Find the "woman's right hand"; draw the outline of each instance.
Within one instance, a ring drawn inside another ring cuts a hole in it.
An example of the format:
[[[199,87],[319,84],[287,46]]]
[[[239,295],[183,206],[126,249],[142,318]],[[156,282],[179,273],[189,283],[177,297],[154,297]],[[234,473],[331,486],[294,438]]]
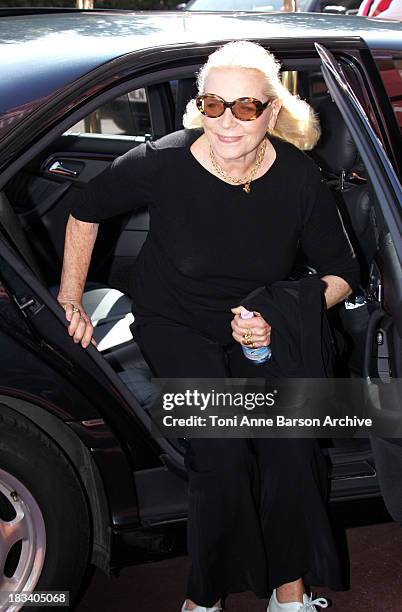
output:
[[[97,344],[93,336],[93,326],[90,318],[85,311],[81,302],[74,300],[68,301],[57,298],[59,303],[65,311],[65,315],[70,324],[68,328],[68,332],[76,344],[80,342],[84,349],[89,345],[90,341],[96,348]]]

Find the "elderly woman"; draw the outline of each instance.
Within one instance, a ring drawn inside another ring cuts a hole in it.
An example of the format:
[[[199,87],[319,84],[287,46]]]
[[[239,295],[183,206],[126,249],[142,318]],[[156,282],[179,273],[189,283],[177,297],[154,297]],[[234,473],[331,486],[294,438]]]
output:
[[[356,264],[333,201],[316,166],[300,149],[313,148],[320,135],[319,126],[311,108],[281,85],[277,60],[259,45],[244,41],[227,44],[212,54],[198,76],[199,95],[188,104],[183,123],[187,129],[144,144],[115,160],[106,171],[92,182],[73,206],[67,226],[62,281],[58,299],[65,309],[71,336],[86,348],[94,330],[80,302],[99,221],[148,205],[151,221],[149,234],[137,261],[131,285],[136,339],[154,375],[161,377],[201,377],[212,378],[269,376],[270,361],[256,368],[243,354],[241,344],[252,342],[256,348],[270,344],[271,326],[258,312],[252,320],[241,319],[242,300],[252,289],[289,277],[299,245],[326,284],[325,297],[328,309],[349,295],[356,280]],[[312,610],[328,606],[325,598],[314,600],[305,593],[304,584],[325,585],[335,590],[344,590],[338,558],[325,507],[327,487],[327,465],[316,439],[188,439],[185,460],[189,478],[188,546],[192,564],[182,611],[216,612],[227,594],[250,590],[261,598],[270,597],[268,612]]]

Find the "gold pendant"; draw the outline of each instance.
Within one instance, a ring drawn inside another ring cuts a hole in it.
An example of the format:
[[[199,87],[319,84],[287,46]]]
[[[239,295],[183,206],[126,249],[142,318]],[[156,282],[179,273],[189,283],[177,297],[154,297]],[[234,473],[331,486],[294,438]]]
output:
[[[243,187],[243,191],[248,194],[250,192],[250,188],[249,184],[245,184]]]

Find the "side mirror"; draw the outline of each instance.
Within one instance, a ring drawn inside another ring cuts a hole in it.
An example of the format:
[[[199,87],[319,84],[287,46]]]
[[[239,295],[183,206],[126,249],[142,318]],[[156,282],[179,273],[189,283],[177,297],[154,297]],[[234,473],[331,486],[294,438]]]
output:
[[[176,5],[176,10],[186,10],[187,3],[185,2],[183,2]]]
[[[346,10],[347,10],[345,6],[333,5],[327,5],[322,9],[322,13],[331,14],[346,14]]]

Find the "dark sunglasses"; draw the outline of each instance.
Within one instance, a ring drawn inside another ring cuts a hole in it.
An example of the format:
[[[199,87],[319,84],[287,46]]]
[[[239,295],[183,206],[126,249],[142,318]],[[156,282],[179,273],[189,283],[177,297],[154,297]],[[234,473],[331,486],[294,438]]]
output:
[[[257,99],[250,97],[244,97],[236,99],[232,102],[228,102],[219,96],[213,94],[207,93],[196,97],[196,104],[199,111],[204,115],[210,118],[217,118],[223,115],[226,108],[230,108],[233,115],[238,119],[244,121],[248,121],[257,119],[267,107],[270,101],[263,103]]]

